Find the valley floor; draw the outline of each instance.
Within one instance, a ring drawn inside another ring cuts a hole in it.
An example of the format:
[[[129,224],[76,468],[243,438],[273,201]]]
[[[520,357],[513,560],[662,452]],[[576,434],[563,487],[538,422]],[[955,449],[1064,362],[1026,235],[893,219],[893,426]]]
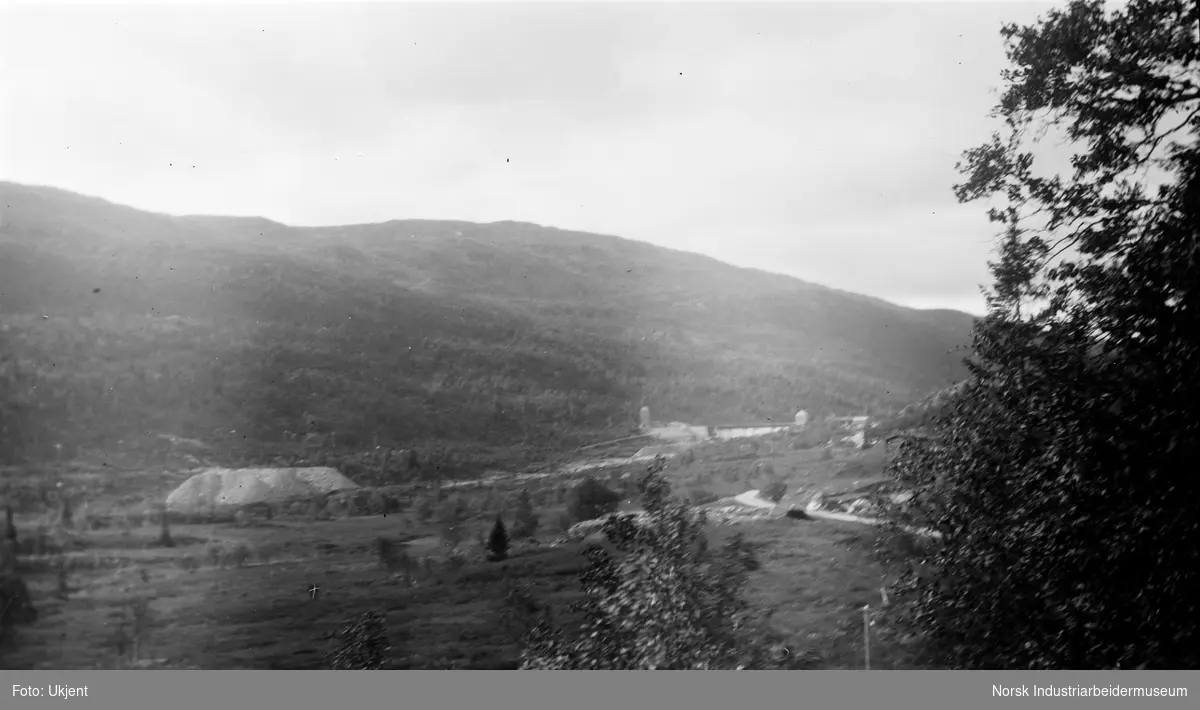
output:
[[[402,514],[319,521],[275,519],[244,528],[231,525],[173,526],[174,548],[156,548],[157,527],[83,531],[86,549],[72,553],[65,598],[58,594],[60,578],[48,559],[27,558],[21,562],[41,618],[34,625],[22,626],[0,656],[0,667],[12,669],[64,669],[134,667],[185,667],[211,669],[303,669],[324,667],[329,633],[349,618],[369,610],[385,611],[392,645],[390,668],[516,668],[519,648],[498,604],[511,582],[527,585],[536,597],[561,609],[576,597],[584,560],[578,543],[516,546],[507,562],[493,563],[474,557],[455,570],[442,563],[436,531]],[[876,530],[858,524],[771,517],[734,525],[712,525],[711,543],[737,529],[755,548],[762,567],[752,575],[748,595],[752,604],[770,611],[772,632],[794,653],[817,653],[820,667],[844,669],[863,667],[862,606],[878,607],[885,573],[870,550]],[[782,505],[797,504],[813,489],[862,483],[840,475],[855,461],[818,462],[814,454],[790,452],[774,465],[789,467],[795,497]],[[914,643],[880,625],[872,629],[872,668],[913,668]],[[420,569],[409,576],[380,568],[374,543],[381,536],[401,543]],[[244,561],[210,562],[205,555],[213,545],[229,550],[244,547]],[[690,465],[726,470],[744,464],[712,459]],[[553,509],[537,511],[546,520],[553,519]],[[687,469],[674,469],[673,477],[687,476]]]

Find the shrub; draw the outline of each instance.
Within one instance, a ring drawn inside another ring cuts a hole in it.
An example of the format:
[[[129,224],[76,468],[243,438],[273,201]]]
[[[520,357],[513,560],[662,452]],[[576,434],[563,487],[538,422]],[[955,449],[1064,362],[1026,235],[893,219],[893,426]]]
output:
[[[165,547],[170,548],[176,546],[170,532],[168,511],[165,504],[161,507],[160,516],[161,525],[160,534],[157,543],[160,547]]]
[[[469,516],[469,511],[465,498],[461,495],[455,495],[445,500],[438,513],[438,522],[443,543],[448,547],[450,551],[454,551],[462,541],[467,532],[466,526]]]
[[[12,506],[6,504],[5,509],[5,520],[4,539],[13,541],[14,543],[18,543],[18,534],[14,523]]]
[[[511,533],[513,539],[527,539],[533,537],[537,530],[539,522],[533,507],[528,490],[523,488],[519,493],[514,508],[514,520]]]
[[[806,450],[822,446],[831,440],[834,434],[832,427],[823,423],[818,424],[811,424],[792,438],[792,449]]]
[[[391,508],[390,501],[382,492],[376,490],[372,491],[367,502],[367,510],[370,515],[381,515],[390,512]]]
[[[571,499],[568,507],[568,511],[573,519],[579,521],[591,520],[614,512],[620,503],[621,497],[592,477],[586,477],[572,492]]]
[[[66,529],[72,529],[74,526],[74,510],[69,496],[65,494],[61,497],[60,520],[60,525]]]
[[[748,572],[760,570],[760,564],[751,546],[745,539],[744,535],[740,530],[730,535],[726,542],[724,559],[729,563],[734,564]]]
[[[243,543],[239,543],[230,551],[226,559],[236,567],[241,567],[250,559],[251,555],[250,549]]]
[[[778,504],[786,494],[787,490],[787,484],[781,481],[773,481],[762,488],[760,492],[760,497],[773,503]]]
[[[375,541],[375,549],[378,563],[380,568],[386,570],[391,570],[395,567],[396,557],[395,543],[392,540],[384,537],[377,537]]]
[[[433,517],[434,511],[433,502],[429,496],[419,496],[414,507],[414,513],[418,522],[422,523],[426,523]]]
[[[322,519],[322,515],[325,511],[326,503],[326,496],[322,494],[314,494],[309,498],[308,509],[309,517],[314,521]]]
[[[140,650],[146,633],[153,621],[149,599],[140,597],[125,601],[122,609],[122,619],[110,641],[121,660],[128,659],[136,662],[140,656]]]
[[[775,476],[775,470],[773,464],[768,461],[756,461],[752,469],[753,476],[764,476],[768,478],[771,478]]]

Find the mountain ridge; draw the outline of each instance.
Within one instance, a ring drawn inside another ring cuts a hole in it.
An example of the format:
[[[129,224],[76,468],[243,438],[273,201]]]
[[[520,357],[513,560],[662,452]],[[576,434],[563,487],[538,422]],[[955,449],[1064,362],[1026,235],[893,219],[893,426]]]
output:
[[[892,411],[962,376],[961,361],[952,351],[967,341],[974,317],[951,310],[917,310],[775,273],[729,265],[710,257],[623,238],[505,220],[491,223],[400,219],[361,225],[294,227],[261,217],[175,216],[150,212],[56,188],[0,183],[0,315],[14,349],[3,385],[13,401],[0,425],[21,443],[0,457],[45,456],[52,436],[100,448],[156,426],[219,443],[234,460],[275,456],[295,446],[286,434],[304,429],[304,416],[322,421],[333,450],[356,450],[368,445],[415,446],[456,453],[481,465],[499,465],[627,432],[643,402],[663,418],[698,422],[788,416],[802,406],[811,412]],[[198,325],[175,330],[169,316],[192,317]]]

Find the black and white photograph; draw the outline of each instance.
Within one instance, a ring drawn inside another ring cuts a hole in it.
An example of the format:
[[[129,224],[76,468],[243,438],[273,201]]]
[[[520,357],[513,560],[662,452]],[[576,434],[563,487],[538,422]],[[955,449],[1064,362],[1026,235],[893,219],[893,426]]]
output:
[[[1196,0],[985,2],[153,2],[72,4],[0,0],[0,669],[12,671],[157,670],[1200,670],[1200,8]]]

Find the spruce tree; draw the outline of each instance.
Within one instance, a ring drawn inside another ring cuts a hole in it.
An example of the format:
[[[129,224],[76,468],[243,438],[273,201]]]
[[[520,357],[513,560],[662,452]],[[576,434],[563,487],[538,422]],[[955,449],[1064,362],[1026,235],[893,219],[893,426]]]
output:
[[[509,543],[509,537],[500,515],[497,515],[496,519],[488,540],[487,547],[490,559],[494,561],[499,561],[507,558]]]

